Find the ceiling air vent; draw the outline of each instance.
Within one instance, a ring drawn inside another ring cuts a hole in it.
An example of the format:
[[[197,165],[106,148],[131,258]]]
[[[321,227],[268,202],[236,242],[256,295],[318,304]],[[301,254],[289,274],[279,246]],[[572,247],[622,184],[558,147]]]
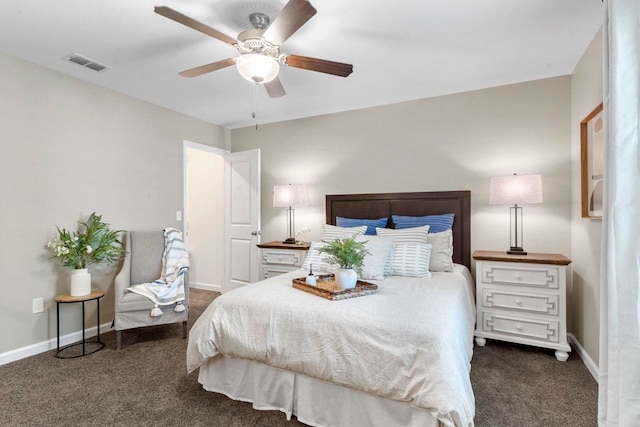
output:
[[[97,62],[78,54],[73,53],[64,57],[63,59],[98,72],[108,69],[108,67],[102,64]]]

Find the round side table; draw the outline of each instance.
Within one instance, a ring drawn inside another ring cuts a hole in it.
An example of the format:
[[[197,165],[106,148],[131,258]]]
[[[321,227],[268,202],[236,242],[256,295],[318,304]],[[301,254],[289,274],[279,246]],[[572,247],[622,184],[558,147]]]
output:
[[[90,294],[82,296],[72,296],[69,294],[58,295],[55,299],[57,306],[57,349],[55,357],[64,359],[80,357],[97,352],[106,346],[104,343],[100,341],[100,299],[104,296],[104,292],[100,290],[93,290]],[[60,347],[60,304],[76,303],[78,302],[82,303],[82,341],[78,343],[74,343],[61,348]],[[98,344],[97,348],[89,352],[86,351],[85,328],[85,303],[92,300],[96,300],[97,308],[97,332],[96,341],[89,342],[92,344]],[[78,345],[82,345],[82,354],[66,356],[60,354],[64,350]]]

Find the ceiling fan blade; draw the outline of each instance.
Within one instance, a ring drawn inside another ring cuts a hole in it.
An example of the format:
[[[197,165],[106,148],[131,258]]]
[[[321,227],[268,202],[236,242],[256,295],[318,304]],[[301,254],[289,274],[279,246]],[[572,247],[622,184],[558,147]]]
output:
[[[263,84],[270,98],[278,98],[287,95],[282,85],[280,80],[276,77],[275,79],[271,81]]]
[[[343,77],[349,76],[353,71],[353,65],[348,64],[296,55],[286,55],[285,60],[286,65],[293,67],[330,74]]]
[[[153,9],[156,13],[170,19],[201,32],[228,44],[233,45],[239,42],[237,40],[206,25],[165,6],[157,6]]]
[[[188,77],[190,78],[199,76],[203,74],[215,71],[235,64],[235,59],[233,58],[226,59],[211,63],[180,72],[179,74],[184,77]]]
[[[264,38],[274,44],[280,45],[299,29],[312,17],[317,13],[316,9],[306,0],[290,0],[284,7],[278,16],[274,20],[264,33]]]

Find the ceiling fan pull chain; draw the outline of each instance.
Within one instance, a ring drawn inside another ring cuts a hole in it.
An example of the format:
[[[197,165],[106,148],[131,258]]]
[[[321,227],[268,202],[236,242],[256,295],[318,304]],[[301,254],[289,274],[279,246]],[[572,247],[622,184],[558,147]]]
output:
[[[258,129],[258,123],[256,117],[257,117],[258,99],[258,87],[259,83],[255,81],[254,88],[254,103],[252,115],[252,118],[256,119],[255,128],[257,132]]]

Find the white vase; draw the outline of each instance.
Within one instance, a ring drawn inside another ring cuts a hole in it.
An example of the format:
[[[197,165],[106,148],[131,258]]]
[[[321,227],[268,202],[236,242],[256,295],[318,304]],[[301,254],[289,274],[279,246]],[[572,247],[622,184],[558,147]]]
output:
[[[82,269],[78,269],[70,270],[70,296],[83,296],[87,295],[91,293],[91,276],[87,268]]]
[[[336,285],[342,289],[351,289],[356,286],[357,278],[357,273],[353,269],[349,268],[339,268],[335,273],[335,277]]]

